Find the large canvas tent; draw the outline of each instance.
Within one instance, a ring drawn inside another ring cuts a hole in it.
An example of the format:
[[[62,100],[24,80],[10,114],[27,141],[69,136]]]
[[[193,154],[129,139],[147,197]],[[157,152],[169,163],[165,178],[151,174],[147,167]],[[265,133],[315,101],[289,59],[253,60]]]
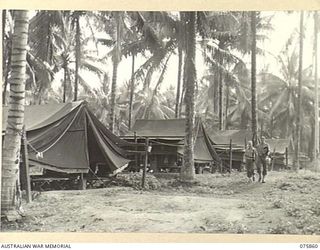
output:
[[[243,156],[245,148],[245,144],[250,140],[252,140],[252,132],[249,130],[226,130],[222,131],[215,131],[210,134],[210,139],[214,148],[215,148],[222,160],[227,164],[230,160],[230,143],[231,143],[233,167],[238,169],[242,167],[241,166],[243,160]],[[282,168],[287,167],[288,161],[289,140],[287,139],[266,139],[266,141],[270,147],[270,153],[273,160],[272,163],[275,168]]]
[[[185,135],[185,119],[164,119],[148,120],[142,119],[136,121],[130,132],[121,138],[131,141],[136,137],[139,143],[143,143],[147,137],[152,145],[152,150],[150,154],[151,168],[154,169],[164,168],[174,166],[178,161],[178,157],[182,158],[183,152],[183,147]],[[199,118],[194,129],[195,142],[194,147],[194,159],[196,164],[203,164],[207,165],[213,163],[219,164],[220,159],[211,144],[208,136]]]
[[[96,166],[99,165],[103,172],[113,174],[119,172],[127,166],[130,161],[125,157],[125,153],[120,147],[123,141],[109,131],[93,114],[87,107],[85,102],[74,102],[70,103],[56,104],[34,105],[25,107],[25,118],[24,122],[27,138],[30,165],[36,166],[56,172],[68,173],[87,173],[96,170]],[[3,106],[2,132],[5,133],[6,123],[8,108]]]

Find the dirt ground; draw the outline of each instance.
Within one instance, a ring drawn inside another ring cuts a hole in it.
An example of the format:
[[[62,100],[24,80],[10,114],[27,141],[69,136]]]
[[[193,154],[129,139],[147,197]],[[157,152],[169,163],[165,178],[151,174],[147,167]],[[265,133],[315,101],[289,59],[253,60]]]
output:
[[[55,232],[158,232],[219,233],[264,233],[281,234],[285,233],[296,234],[320,234],[320,174],[302,170],[298,173],[280,172],[270,172],[266,183],[248,183],[244,173],[233,173],[229,175],[211,174],[197,175],[196,182],[192,185],[181,184],[177,179],[168,176],[158,177],[148,176],[149,190],[137,190],[134,185],[118,186],[80,191],[50,191],[41,193],[32,203],[23,205],[26,215],[20,222],[10,223],[3,223],[2,231],[32,231]]]

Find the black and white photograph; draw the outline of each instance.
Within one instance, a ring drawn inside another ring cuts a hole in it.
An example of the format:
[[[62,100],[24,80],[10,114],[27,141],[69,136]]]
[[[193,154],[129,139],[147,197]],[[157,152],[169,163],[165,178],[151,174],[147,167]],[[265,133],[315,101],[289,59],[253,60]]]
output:
[[[248,234],[320,235],[319,84],[319,40],[320,12],[311,10],[245,11],[182,11],[28,10],[6,9],[2,11],[2,152],[1,179],[1,232],[37,232],[144,233]]]

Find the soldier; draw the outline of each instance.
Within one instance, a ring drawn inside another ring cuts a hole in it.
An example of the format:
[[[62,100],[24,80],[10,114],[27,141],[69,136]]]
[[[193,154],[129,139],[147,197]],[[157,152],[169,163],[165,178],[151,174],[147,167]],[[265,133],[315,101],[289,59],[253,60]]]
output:
[[[248,179],[249,177],[249,182],[255,181],[254,172],[254,167],[256,156],[256,150],[253,146],[252,141],[249,141],[246,149],[244,155],[244,162],[246,167],[247,175]]]
[[[265,137],[262,136],[261,138],[261,142],[257,147],[258,156],[257,163],[257,171],[259,175],[259,182],[262,181],[262,183],[265,183],[265,177],[267,174],[267,158],[269,155],[270,150],[269,146],[265,141]],[[262,166],[262,179],[261,176],[261,164]]]

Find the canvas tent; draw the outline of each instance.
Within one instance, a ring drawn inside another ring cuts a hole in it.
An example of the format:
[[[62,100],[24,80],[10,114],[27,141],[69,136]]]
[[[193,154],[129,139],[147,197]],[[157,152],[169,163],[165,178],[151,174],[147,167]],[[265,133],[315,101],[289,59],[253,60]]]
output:
[[[252,139],[251,132],[246,130],[225,130],[221,131],[215,131],[209,135],[211,141],[213,146],[221,158],[224,164],[222,165],[230,167],[230,144],[231,142],[232,158],[232,168],[240,170],[242,164],[244,151],[246,142]]]
[[[230,151],[230,141],[232,145],[232,150],[233,168],[240,168],[243,158],[245,148],[245,144],[250,140],[252,140],[252,134],[250,130],[225,130],[223,131],[216,131],[210,134],[210,139],[212,142],[213,146],[216,150],[221,158],[225,163],[229,162],[230,158],[229,149]],[[272,158],[274,159],[273,164],[276,168],[282,168],[286,166],[287,159],[288,155],[287,151],[289,147],[289,139],[266,139],[266,143],[268,143],[270,147],[270,153]]]
[[[87,107],[85,102],[73,102],[71,103],[36,105],[25,107],[25,118],[24,123],[27,136],[28,149],[28,153],[30,164],[36,166],[56,172],[67,173],[87,173],[91,170],[94,170],[98,163],[105,173],[116,173],[120,171],[128,165],[129,161],[125,156],[125,152],[120,147],[123,141],[109,131],[91,112]],[[2,133],[5,134],[7,112],[9,108],[3,107]]]
[[[152,150],[150,154],[152,168],[160,168],[176,164],[178,156],[181,157],[183,154],[183,146],[185,134],[185,119],[168,119],[148,120],[142,119],[136,121],[131,131],[126,135],[121,138],[130,141],[134,140],[134,133],[140,143],[143,143],[147,137],[152,145]],[[200,164],[210,164],[214,162],[218,164],[220,160],[211,144],[208,136],[200,120],[197,120],[194,130],[195,137],[194,156],[195,163]]]

